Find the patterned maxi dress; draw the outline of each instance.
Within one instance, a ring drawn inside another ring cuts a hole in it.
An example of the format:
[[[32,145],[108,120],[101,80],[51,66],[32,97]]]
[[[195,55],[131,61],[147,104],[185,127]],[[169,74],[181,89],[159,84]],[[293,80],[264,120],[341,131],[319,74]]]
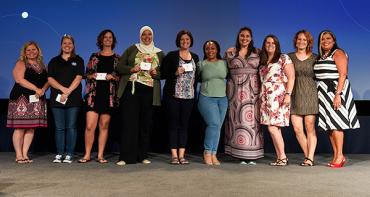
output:
[[[230,76],[227,82],[227,96],[229,102],[225,125],[225,153],[237,158],[244,159],[257,159],[263,157],[264,152],[263,145],[263,134],[260,127],[259,98],[260,83],[258,73],[258,67],[260,59],[258,53],[253,53],[246,59],[236,57],[232,52],[227,54],[228,65]]]
[[[319,104],[319,128],[325,131],[332,130],[340,130],[353,129],[360,128],[360,124],[357,115],[356,107],[354,102],[350,84],[348,79],[345,80],[344,85],[341,96],[342,104],[338,110],[334,110],[333,105],[333,101],[335,94],[336,89],[338,82],[339,74],[333,57],[335,50],[327,57],[318,59],[314,67],[314,70],[317,81]]]
[[[267,65],[261,66],[259,71],[262,85],[261,90],[261,124],[267,125],[271,125],[280,127],[289,126],[290,106],[284,105],[284,98],[286,89],[286,84],[288,80],[285,74],[284,70],[284,66],[292,63],[292,62],[288,55],[282,54],[277,63],[271,63]]]

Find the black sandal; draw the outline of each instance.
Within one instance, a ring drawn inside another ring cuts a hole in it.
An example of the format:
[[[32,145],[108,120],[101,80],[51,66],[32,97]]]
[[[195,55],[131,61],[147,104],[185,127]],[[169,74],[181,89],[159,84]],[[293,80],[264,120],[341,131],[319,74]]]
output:
[[[304,167],[306,167],[315,166],[314,161],[307,157],[305,157],[304,160],[300,165]]]
[[[270,163],[271,166],[287,166],[288,164],[288,158],[284,158],[282,159],[278,159],[274,162]]]

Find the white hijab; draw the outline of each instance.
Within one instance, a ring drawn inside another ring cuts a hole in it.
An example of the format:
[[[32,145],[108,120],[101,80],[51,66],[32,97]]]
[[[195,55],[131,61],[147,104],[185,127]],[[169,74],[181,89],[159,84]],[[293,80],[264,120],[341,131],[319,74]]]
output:
[[[152,54],[153,53],[157,53],[161,51],[162,50],[154,46],[154,41],[153,43],[154,35],[153,30],[148,26],[144,26],[140,29],[140,33],[139,37],[140,43],[135,44],[139,51],[143,53],[148,53]],[[142,41],[141,39],[141,35],[142,35],[144,31],[145,31],[148,30],[152,33],[152,41],[149,45],[145,45]]]

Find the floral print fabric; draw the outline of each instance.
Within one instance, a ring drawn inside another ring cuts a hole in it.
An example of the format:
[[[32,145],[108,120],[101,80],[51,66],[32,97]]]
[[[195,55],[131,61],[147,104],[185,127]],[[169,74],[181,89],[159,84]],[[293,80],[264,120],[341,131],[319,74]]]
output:
[[[260,99],[261,97],[261,124],[268,125],[278,126],[280,127],[289,126],[290,106],[284,105],[284,99],[286,88],[286,84],[288,80],[287,76],[284,72],[284,66],[292,63],[291,59],[287,55],[283,54],[276,63],[271,63],[267,65],[262,65],[259,70],[262,85]]]

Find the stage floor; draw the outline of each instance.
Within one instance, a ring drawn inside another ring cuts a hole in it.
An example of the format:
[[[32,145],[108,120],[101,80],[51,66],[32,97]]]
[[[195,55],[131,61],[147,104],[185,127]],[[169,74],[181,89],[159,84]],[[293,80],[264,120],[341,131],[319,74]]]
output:
[[[189,155],[190,165],[175,166],[168,163],[170,154],[150,154],[151,164],[147,165],[141,164],[121,166],[114,165],[119,155],[111,154],[106,157],[110,162],[106,164],[100,164],[94,161],[82,165],[76,161],[83,155],[76,155],[73,164],[52,164],[54,154],[48,153],[41,153],[33,154],[33,164],[15,164],[14,159],[14,153],[8,152],[0,152],[0,196],[129,196],[222,196],[226,197],[233,196],[262,196],[283,197],[350,196],[362,197],[370,196],[370,155],[347,155],[348,161],[345,168],[339,169],[332,169],[325,166],[331,155],[316,155],[316,167],[302,167],[298,165],[302,160],[302,154],[288,154],[290,164],[286,167],[272,167],[267,164],[273,160],[273,154],[268,154],[262,159],[258,160],[256,166],[240,165],[238,161],[228,156],[220,155],[221,165],[212,167],[201,163],[202,159],[201,155]]]

